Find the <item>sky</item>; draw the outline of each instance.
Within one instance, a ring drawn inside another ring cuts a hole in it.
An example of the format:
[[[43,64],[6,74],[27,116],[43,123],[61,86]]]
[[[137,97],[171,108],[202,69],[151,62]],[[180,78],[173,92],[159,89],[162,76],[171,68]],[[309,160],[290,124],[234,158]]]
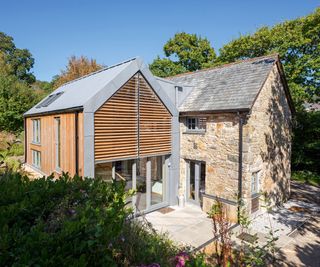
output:
[[[146,63],[150,63],[158,55],[163,56],[163,46],[169,38],[173,37],[175,33],[183,31],[200,35],[207,38],[216,51],[224,45],[241,34],[253,33],[256,29],[262,26],[271,26],[278,23],[306,15],[314,11],[316,7],[320,6],[320,1],[310,0],[219,0],[200,0],[196,1],[182,0],[148,0],[123,1],[119,0],[27,0],[0,0],[0,31],[12,36],[17,48],[27,48],[32,54],[35,59],[33,71],[37,79],[49,81],[66,66],[68,58],[73,55],[78,56],[82,55],[96,59],[98,63],[108,66],[139,55]]]

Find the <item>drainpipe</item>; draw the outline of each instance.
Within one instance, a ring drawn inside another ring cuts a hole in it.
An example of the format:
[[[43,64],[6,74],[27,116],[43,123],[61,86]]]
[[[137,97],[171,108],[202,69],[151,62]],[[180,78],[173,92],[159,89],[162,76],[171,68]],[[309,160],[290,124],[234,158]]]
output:
[[[243,140],[243,117],[240,112],[238,112],[239,122],[239,137],[238,150],[239,154],[238,161],[238,222],[239,224],[240,214],[240,204],[242,201],[242,164]]]

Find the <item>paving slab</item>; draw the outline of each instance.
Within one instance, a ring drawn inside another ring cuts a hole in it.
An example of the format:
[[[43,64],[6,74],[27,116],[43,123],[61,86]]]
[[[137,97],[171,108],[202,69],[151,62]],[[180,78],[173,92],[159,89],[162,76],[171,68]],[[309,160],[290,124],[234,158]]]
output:
[[[176,206],[169,207],[175,210],[165,214],[156,211],[145,215],[145,219],[151,223],[156,230],[163,233],[167,233],[169,236],[171,238],[178,243],[185,245],[191,246],[196,248],[210,241],[213,237],[211,220],[206,213],[202,211],[200,207],[192,204],[188,204],[183,208]]]

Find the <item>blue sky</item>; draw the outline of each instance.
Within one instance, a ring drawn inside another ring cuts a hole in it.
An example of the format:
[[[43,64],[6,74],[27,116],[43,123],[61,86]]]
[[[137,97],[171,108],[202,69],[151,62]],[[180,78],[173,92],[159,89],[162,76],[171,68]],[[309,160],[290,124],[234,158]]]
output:
[[[0,0],[1,5],[0,16],[0,30],[13,37],[18,48],[28,48],[35,58],[34,73],[39,80],[49,80],[63,69],[67,62],[67,58],[73,55],[79,56],[84,55],[96,59],[99,64],[110,65],[135,56],[141,56],[148,64],[158,55],[163,56],[162,48],[165,42],[177,32],[182,31],[199,34],[203,37],[207,37],[216,51],[222,46],[242,33],[252,33],[260,26],[271,25],[311,13],[320,3],[313,0],[270,0],[266,1],[248,0],[203,1],[175,0],[148,1],[138,0],[133,1],[81,0],[27,0]]]

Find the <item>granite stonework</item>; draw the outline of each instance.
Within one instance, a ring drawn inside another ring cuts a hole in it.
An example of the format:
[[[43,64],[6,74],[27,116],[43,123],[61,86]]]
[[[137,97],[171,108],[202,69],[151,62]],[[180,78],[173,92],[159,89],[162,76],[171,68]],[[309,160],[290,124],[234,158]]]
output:
[[[260,181],[259,190],[270,193],[274,204],[286,200],[290,192],[289,181],[290,177],[291,145],[291,113],[276,65],[270,73],[250,112],[246,117],[243,127],[243,184],[242,195],[248,213],[251,208],[251,177],[253,172],[259,172]],[[194,160],[206,162],[206,180],[205,193],[237,202],[238,184],[239,140],[239,115],[235,113],[206,114],[200,115],[207,118],[206,129],[205,133],[188,133],[186,126],[186,117],[180,117],[180,145],[181,149],[180,170],[180,191],[187,195],[186,188],[186,160]],[[231,220],[235,221],[237,217],[237,205],[226,205]],[[212,199],[203,197],[203,210],[208,211],[213,203]]]

